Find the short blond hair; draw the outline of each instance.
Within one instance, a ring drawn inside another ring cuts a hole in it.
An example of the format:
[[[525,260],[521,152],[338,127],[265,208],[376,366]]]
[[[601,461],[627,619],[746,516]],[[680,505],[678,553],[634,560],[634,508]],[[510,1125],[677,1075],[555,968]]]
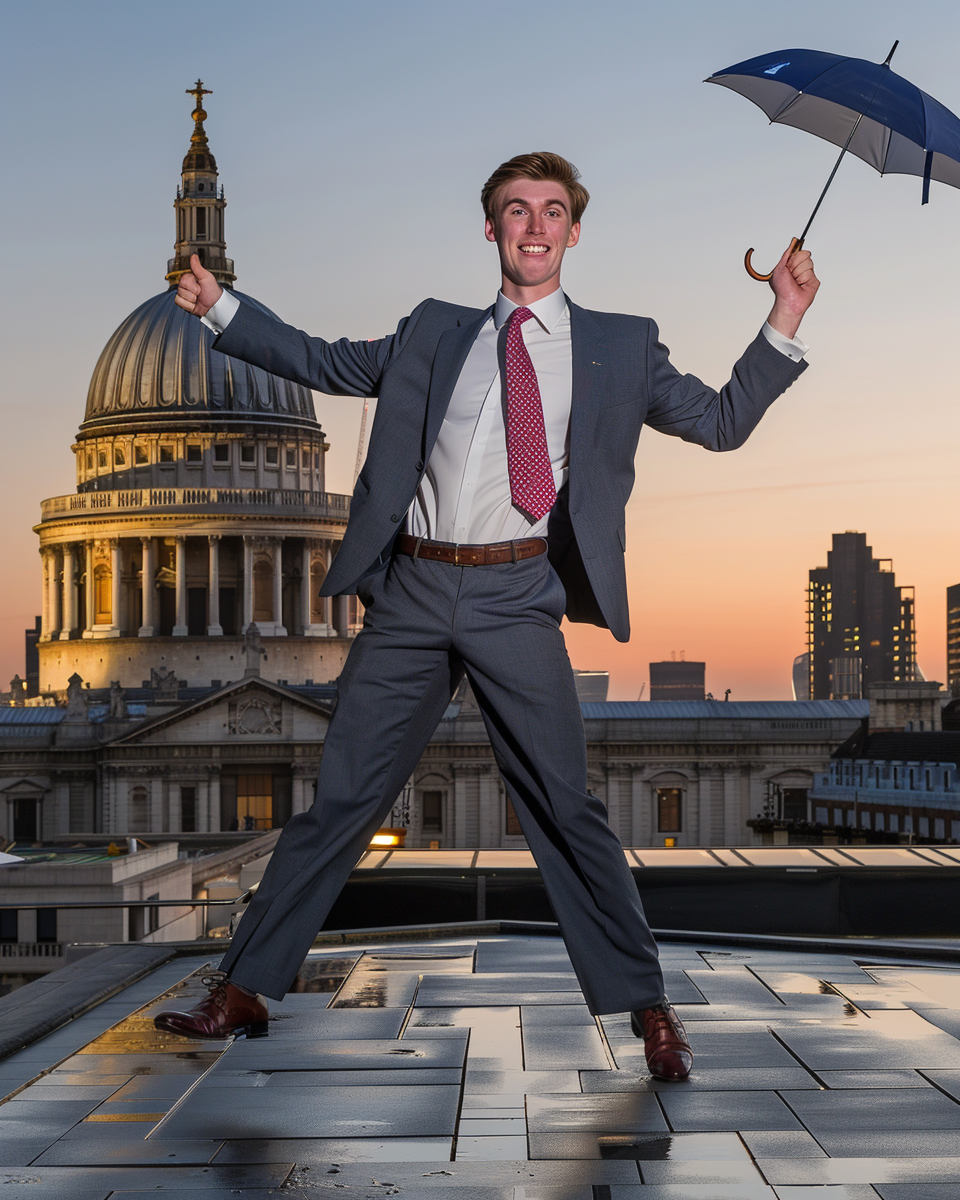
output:
[[[503,185],[515,179],[556,182],[565,188],[570,200],[570,211],[572,223],[579,222],[589,200],[589,192],[579,183],[580,173],[573,164],[558,154],[547,152],[535,152],[516,156],[500,165],[485,183],[481,192],[481,201],[486,218],[495,224],[497,215],[494,210],[497,194]]]

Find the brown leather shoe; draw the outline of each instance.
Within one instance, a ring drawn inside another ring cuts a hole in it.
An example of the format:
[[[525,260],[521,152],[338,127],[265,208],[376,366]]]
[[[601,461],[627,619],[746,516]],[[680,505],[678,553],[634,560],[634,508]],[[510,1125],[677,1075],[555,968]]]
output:
[[[264,1037],[268,1035],[268,1009],[259,996],[251,996],[230,982],[223,972],[214,972],[202,978],[202,983],[210,989],[210,995],[193,1008],[185,1011],[172,1009],[162,1011],[155,1016],[154,1024],[157,1029],[200,1040],[216,1040],[244,1034],[247,1038]]]
[[[635,1035],[644,1040],[646,1061],[651,1074],[656,1079],[668,1081],[683,1081],[689,1076],[693,1061],[693,1053],[682,1022],[665,996],[664,1003],[631,1013],[631,1026]]]

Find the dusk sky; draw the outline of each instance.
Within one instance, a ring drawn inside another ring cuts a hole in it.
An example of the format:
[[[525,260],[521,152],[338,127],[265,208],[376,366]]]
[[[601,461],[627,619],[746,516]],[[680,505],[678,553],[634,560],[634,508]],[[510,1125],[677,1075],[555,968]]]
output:
[[[199,75],[210,90],[206,128],[226,192],[226,251],[236,260],[237,286],[294,323],[329,338],[385,335],[426,295],[485,308],[498,289],[496,251],[484,239],[479,188],[496,164],[517,153],[550,148],[576,162],[592,195],[580,242],[564,261],[564,289],[582,306],[654,316],[676,365],[719,387],[769,311],[771,293],[743,273],[745,248],[767,270],[804,223],[838,154],[834,146],[794,129],[773,125],[743,97],[701,81],[719,68],[768,51],[804,46],[881,61],[899,37],[893,68],[958,113],[960,10],[955,0],[808,0],[802,5],[765,0],[521,4],[454,0],[229,0],[6,2],[2,5],[3,186],[0,225],[4,232],[2,456],[4,585],[0,610],[0,681],[23,671],[23,632],[40,610],[40,561],[34,532],[42,499],[76,490],[71,444],[83,415],[90,375],[106,339],[131,310],[160,290],[174,238],[173,199],[192,127],[187,89]],[[858,529],[917,594],[919,664],[928,679],[945,678],[945,588],[960,581],[960,389],[957,360],[960,191],[935,183],[924,208],[917,177],[885,177],[852,157],[845,162],[808,238],[823,286],[801,329],[811,369],[777,402],[743,450],[721,456],[647,430],[641,442],[626,534],[633,637],[622,647],[605,630],[567,627],[573,665],[611,671],[611,699],[636,698],[652,661],[679,652],[707,662],[707,689],[739,700],[788,698],[792,658],[804,650],[807,569],[825,564],[832,533]],[[316,397],[317,413],[328,437],[327,490],[351,489],[362,401]]]

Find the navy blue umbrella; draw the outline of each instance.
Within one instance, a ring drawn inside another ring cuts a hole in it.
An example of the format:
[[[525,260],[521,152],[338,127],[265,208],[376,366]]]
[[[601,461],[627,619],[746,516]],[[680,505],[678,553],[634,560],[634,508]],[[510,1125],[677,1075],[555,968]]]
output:
[[[787,49],[756,57],[717,72],[705,80],[735,90],[759,106],[772,121],[798,127],[843,148],[795,248],[799,250],[845,153],[852,153],[882,173],[914,174],[923,178],[922,203],[927,203],[931,179],[960,188],[960,119],[936,100],[890,69],[889,63],[897,46],[896,41],[885,61],[881,64],[809,49]],[[754,279],[769,280],[772,274],[760,275],[751,266],[752,247],[745,256],[745,266]]]

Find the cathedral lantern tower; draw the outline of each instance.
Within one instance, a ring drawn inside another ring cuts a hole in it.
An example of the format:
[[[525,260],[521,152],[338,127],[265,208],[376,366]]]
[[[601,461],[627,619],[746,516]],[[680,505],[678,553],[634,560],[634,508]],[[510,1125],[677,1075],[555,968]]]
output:
[[[75,672],[93,687],[140,687],[155,669],[173,673],[190,687],[211,687],[244,676],[243,634],[255,626],[264,651],[262,675],[293,685],[332,680],[338,675],[358,620],[355,598],[320,599],[319,588],[346,527],[350,497],[325,492],[324,458],[328,448],[308,389],[217,353],[210,330],[174,303],[177,283],[195,252],[223,286],[235,289],[234,263],[226,254],[223,193],[204,125],[203,97],[211,94],[199,81],[186,93],[194,98],[193,130],[175,202],[175,255],[167,262],[166,289],[142,303],[111,335],[92,374],[84,417],[75,444],[77,492],[44,501],[38,531],[43,568],[42,634],[39,643],[41,691],[63,691]],[[243,302],[273,316],[260,302],[235,290]]]
[[[191,115],[195,123],[190,148],[183,161],[181,182],[174,205],[176,212],[176,234],[175,257],[169,260],[166,278],[171,285],[176,286],[181,276],[190,269],[190,256],[196,252],[204,268],[212,272],[221,286],[232,288],[236,277],[233,271],[233,260],[225,257],[226,245],[224,238],[224,211],[226,204],[222,187],[218,187],[218,173],[215,158],[210,151],[203,123],[207,116],[202,104],[202,96],[212,94],[199,80],[186,94],[196,97],[196,106]]]

